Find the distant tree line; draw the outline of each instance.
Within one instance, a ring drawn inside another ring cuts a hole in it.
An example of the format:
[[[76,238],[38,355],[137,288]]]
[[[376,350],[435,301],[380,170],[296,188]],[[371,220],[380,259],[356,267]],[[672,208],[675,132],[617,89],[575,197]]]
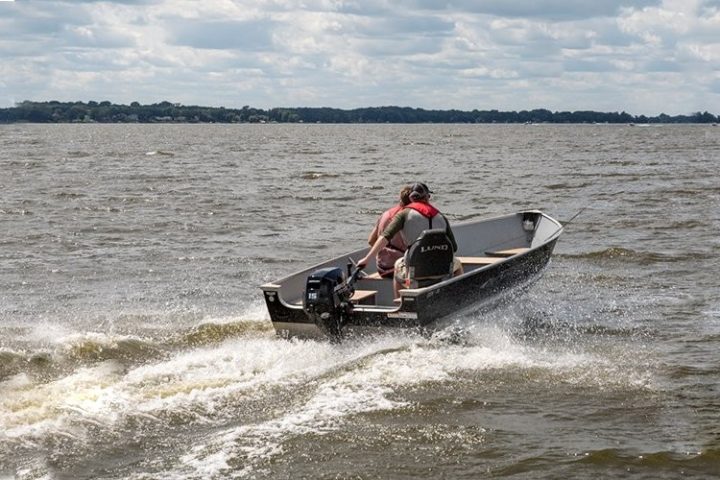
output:
[[[255,123],[279,122],[284,123],[602,123],[717,123],[720,118],[706,111],[685,115],[670,116],[663,113],[657,116],[632,115],[625,112],[565,111],[552,111],[545,109],[514,111],[482,110],[429,110],[418,108],[390,106],[350,109],[324,108],[274,108],[267,110],[245,106],[239,109],[219,107],[187,106],[166,101],[149,105],[142,105],[137,102],[126,105],[114,104],[108,101],[70,102],[49,101],[45,102],[24,101],[13,107],[0,109],[0,123],[30,122],[35,123]]]

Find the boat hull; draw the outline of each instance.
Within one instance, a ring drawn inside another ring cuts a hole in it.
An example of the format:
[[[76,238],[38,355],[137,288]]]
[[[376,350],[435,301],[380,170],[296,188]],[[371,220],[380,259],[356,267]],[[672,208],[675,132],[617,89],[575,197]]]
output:
[[[559,223],[541,214],[556,224],[558,228],[531,248],[489,265],[466,272],[462,276],[455,277],[426,288],[402,290],[399,306],[356,305],[343,327],[343,332],[369,332],[378,330],[415,328],[432,329],[441,320],[465,310],[489,308],[503,299],[506,293],[531,284],[541,273],[548,264],[562,228]],[[282,280],[276,284],[267,284],[263,286],[267,308],[274,326],[278,334],[284,336],[315,337],[324,335],[303,310],[301,302],[287,302],[281,297]],[[350,257],[357,255],[364,251],[350,253]],[[532,245],[532,239],[528,238],[528,245]],[[392,280],[380,280],[388,283]]]

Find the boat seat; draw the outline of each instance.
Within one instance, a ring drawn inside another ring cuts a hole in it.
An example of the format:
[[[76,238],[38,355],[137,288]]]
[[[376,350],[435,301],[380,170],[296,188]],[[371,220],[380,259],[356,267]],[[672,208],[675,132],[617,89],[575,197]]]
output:
[[[358,304],[375,304],[375,296],[378,292],[375,290],[356,290],[351,298],[351,302]]]
[[[410,283],[405,287],[416,288],[421,288],[429,286],[451,277],[453,272],[453,260],[454,256],[452,244],[446,234],[445,229],[431,229],[423,231],[414,243],[410,246],[405,255],[406,266]]]
[[[382,278],[378,272],[374,272],[374,273],[366,275],[360,278],[363,280],[384,280],[384,278]],[[387,278],[391,278],[393,277],[389,277]]]
[[[504,258],[499,256],[487,257],[464,257],[458,256],[457,259],[464,265],[489,265],[500,261]]]
[[[530,248],[524,247],[517,248],[507,249],[502,250],[492,251],[487,251],[486,254],[490,256],[503,257],[509,257],[523,253],[524,253],[530,250]]]

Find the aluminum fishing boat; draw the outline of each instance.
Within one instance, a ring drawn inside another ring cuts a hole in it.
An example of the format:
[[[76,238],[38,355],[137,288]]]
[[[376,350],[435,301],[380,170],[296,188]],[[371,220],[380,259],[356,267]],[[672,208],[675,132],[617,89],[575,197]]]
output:
[[[307,337],[329,336],[334,337],[371,330],[394,328],[432,328],[438,321],[458,312],[470,308],[491,307],[509,292],[530,285],[547,266],[556,243],[563,230],[561,223],[540,211],[530,210],[487,219],[462,222],[451,226],[459,249],[454,253],[463,265],[463,273],[426,286],[399,290],[399,298],[395,298],[392,278],[381,278],[377,273],[374,259],[361,271],[353,265],[369,251],[367,247],[342,255],[270,283],[261,286],[273,326],[279,335]],[[440,250],[440,247],[430,246],[423,250]]]

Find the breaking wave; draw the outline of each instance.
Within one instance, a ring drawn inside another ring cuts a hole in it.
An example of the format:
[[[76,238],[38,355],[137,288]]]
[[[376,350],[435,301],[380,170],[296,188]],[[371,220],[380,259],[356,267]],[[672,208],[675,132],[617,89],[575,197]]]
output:
[[[462,383],[495,385],[529,383],[550,389],[569,384],[605,390],[652,389],[652,375],[634,354],[618,357],[615,352],[604,352],[526,343],[499,326],[478,321],[458,337],[451,331],[442,331],[430,337],[405,332],[356,339],[340,344],[307,340],[285,340],[275,337],[265,321],[210,322],[158,344],[133,338],[112,338],[94,334],[66,339],[49,362],[77,360],[73,368],[51,379],[39,379],[27,371],[7,377],[0,385],[5,394],[0,399],[0,443],[12,454],[51,449],[60,438],[75,452],[92,444],[119,437],[147,443],[165,432],[175,440],[176,464],[162,474],[169,478],[196,477],[208,478],[243,477],[257,475],[293,441],[301,437],[338,431],[349,418],[373,412],[401,411],[416,408],[413,401],[401,393],[446,384]],[[198,430],[190,443],[168,433],[195,425]],[[0,454],[0,463],[9,461]]]
[[[217,344],[236,337],[270,335],[273,331],[271,323],[264,319],[247,319],[227,318],[206,321],[192,327],[180,331],[162,332],[160,337],[111,334],[96,332],[77,333],[60,337],[51,345],[35,350],[0,349],[0,381],[10,376],[25,371],[43,378],[48,378],[59,375],[79,366],[108,361],[119,361],[125,363],[148,361],[166,356],[177,350]]]

